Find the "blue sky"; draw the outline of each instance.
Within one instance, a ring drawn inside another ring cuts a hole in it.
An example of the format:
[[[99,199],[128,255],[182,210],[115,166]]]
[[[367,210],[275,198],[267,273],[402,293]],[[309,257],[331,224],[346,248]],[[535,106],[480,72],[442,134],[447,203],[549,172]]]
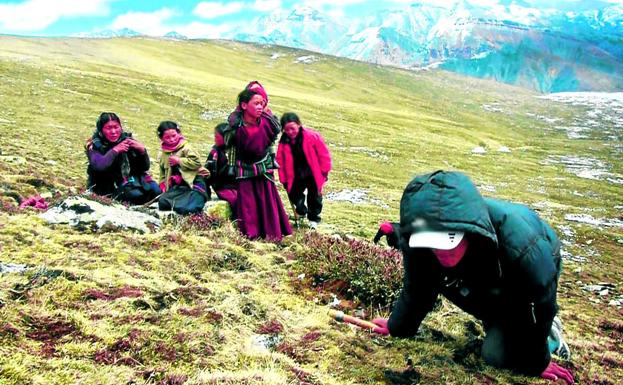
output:
[[[0,0],[0,34],[48,36],[65,36],[111,29],[129,28],[144,34],[159,36],[171,31],[175,31],[192,38],[213,38],[220,37],[261,15],[281,10],[287,11],[296,6],[311,5],[335,17],[354,18],[377,11],[381,7],[385,9],[404,7],[415,0],[304,0],[300,1],[286,0],[241,0],[227,1],[151,0]],[[623,0],[570,0],[564,1],[548,0],[464,0],[473,5],[495,7],[516,5],[522,7],[540,9],[555,8],[570,11],[581,11],[587,8],[598,8],[611,3],[623,4]],[[420,2],[442,5],[450,5],[458,0],[421,0]]]

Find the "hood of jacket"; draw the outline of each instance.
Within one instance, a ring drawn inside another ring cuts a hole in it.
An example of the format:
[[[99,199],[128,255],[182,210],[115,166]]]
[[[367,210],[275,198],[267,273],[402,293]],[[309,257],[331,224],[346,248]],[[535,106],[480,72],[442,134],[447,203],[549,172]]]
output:
[[[401,232],[405,234],[425,230],[433,231],[452,230],[481,235],[489,239],[497,246],[498,240],[485,200],[478,191],[472,181],[465,175],[459,172],[451,172],[439,170],[432,173],[416,176],[405,188],[400,205],[400,222]]]

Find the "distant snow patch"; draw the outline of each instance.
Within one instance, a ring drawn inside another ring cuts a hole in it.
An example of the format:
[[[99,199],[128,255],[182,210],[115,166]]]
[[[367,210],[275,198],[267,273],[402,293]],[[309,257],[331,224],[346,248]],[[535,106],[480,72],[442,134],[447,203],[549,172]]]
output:
[[[353,204],[370,204],[379,206],[385,208],[389,208],[389,206],[380,200],[374,199],[369,198],[367,194],[369,190],[361,189],[346,189],[341,191],[328,193],[326,197],[327,201],[339,202],[337,201],[345,202],[349,202]]]
[[[599,218],[595,218],[587,214],[566,214],[565,217],[566,220],[576,222],[587,224],[600,227],[623,227],[623,221],[616,219]]]
[[[231,111],[218,110],[215,110],[211,111],[204,111],[200,114],[200,118],[204,120],[226,119]]]
[[[360,147],[354,146],[352,147],[348,147],[348,151],[354,153],[363,153],[373,158],[375,158],[380,159],[384,161],[388,161],[389,157],[386,155],[381,153],[374,149],[372,149],[365,147]]]
[[[574,156],[575,155],[563,156],[555,156],[551,155],[540,164],[550,165],[555,164],[561,164],[565,166],[565,170],[581,178],[595,180],[605,180],[611,183],[619,184],[623,184],[623,176],[609,172],[608,170],[609,166],[605,163],[595,158]]]
[[[495,193],[496,191],[496,187],[492,185],[478,185],[478,190],[487,192],[491,193]]]
[[[270,58],[272,60],[274,60],[279,59],[277,58],[284,56],[278,53],[273,53]]]
[[[504,112],[502,108],[500,108],[500,104],[498,103],[493,103],[489,104],[483,104],[482,106],[483,110],[490,112],[493,112],[500,113]]]
[[[319,60],[315,55],[308,55],[306,56],[301,56],[295,59],[294,62],[294,63],[301,64],[311,64]]]
[[[511,153],[511,150],[506,146],[501,146],[498,150],[498,152],[503,153]]]
[[[583,107],[581,114],[574,117],[572,123],[568,125],[559,125],[554,128],[566,131],[569,139],[578,139],[587,138],[590,131],[595,131],[602,135],[606,135],[606,138],[613,136],[611,130],[618,130],[623,129],[623,92],[608,93],[606,92],[562,92],[537,97],[541,99],[551,100],[556,102],[569,104],[574,106]]]

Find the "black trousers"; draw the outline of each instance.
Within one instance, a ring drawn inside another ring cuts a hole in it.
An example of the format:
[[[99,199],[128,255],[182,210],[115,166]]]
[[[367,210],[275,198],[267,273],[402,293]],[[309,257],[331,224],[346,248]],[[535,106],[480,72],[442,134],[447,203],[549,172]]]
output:
[[[320,222],[321,218],[320,215],[323,206],[322,197],[319,193],[313,176],[309,176],[302,179],[295,179],[291,190],[288,194],[288,198],[293,205],[297,214],[301,216],[306,216],[311,221]],[[307,207],[305,204],[305,190],[307,190]]]
[[[550,354],[547,341],[555,311],[548,310],[544,312],[535,312],[535,322],[526,321],[522,322],[520,317],[510,319],[505,317],[497,322],[483,322],[486,334],[482,348],[482,357],[487,364],[497,367],[515,370],[524,374],[538,376],[546,367],[550,359]]]

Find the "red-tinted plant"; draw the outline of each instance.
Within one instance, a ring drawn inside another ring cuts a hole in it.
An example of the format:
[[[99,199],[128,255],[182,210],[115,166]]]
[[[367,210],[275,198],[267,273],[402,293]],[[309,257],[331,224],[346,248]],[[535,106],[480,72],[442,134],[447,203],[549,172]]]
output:
[[[355,239],[345,240],[315,232],[308,232],[301,243],[305,246],[296,252],[296,257],[301,263],[296,265],[299,273],[312,277],[311,285],[318,287],[328,287],[332,290],[350,299],[354,299],[366,305],[378,307],[383,307],[391,305],[397,297],[401,286],[402,272],[402,256],[397,250],[380,247],[369,242]]]
[[[283,330],[283,326],[279,321],[275,320],[271,320],[259,327],[259,328],[256,332],[259,334],[278,334],[282,332]]]

